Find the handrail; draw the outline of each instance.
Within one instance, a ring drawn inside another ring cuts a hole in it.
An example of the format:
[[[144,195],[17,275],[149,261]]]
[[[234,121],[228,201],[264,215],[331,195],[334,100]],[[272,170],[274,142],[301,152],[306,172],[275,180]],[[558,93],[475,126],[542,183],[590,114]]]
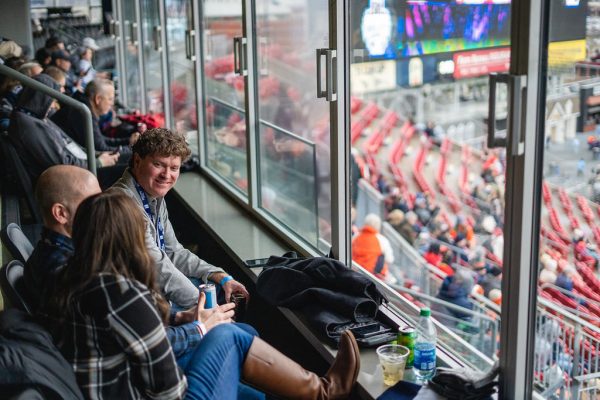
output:
[[[419,313],[419,307],[414,303],[403,296],[397,295],[396,290],[398,286],[387,283],[378,279],[371,273],[358,265],[357,263],[353,262],[353,270],[357,271],[369,277],[375,283],[379,290],[389,295],[395,293],[394,300],[403,307],[407,307],[412,314],[410,314],[398,310],[399,314],[409,323],[415,323]],[[491,358],[469,343],[459,336],[453,330],[437,321],[435,323],[439,333],[443,332],[445,336],[450,338],[455,341],[486,364],[486,368],[492,366],[494,362]],[[464,364],[475,370],[483,370],[472,361],[456,353],[452,353],[454,357],[458,358]],[[447,351],[451,348],[447,343],[439,342]],[[393,306],[400,308],[396,303],[390,302],[388,306]]]
[[[539,304],[551,310],[555,313],[557,313],[564,317],[568,318],[574,322],[586,328],[595,333],[600,333],[600,328],[583,319],[576,315],[571,312],[567,311],[562,307],[547,299],[543,297],[538,295],[537,298],[539,308]]]
[[[490,322],[494,322],[498,320],[485,314],[480,313],[454,304],[444,300],[419,292],[415,291],[411,289],[396,285],[390,285],[391,287],[400,292],[403,292],[415,297],[419,297],[426,301],[439,304],[449,309],[453,310],[489,321]]]
[[[96,176],[96,166],[95,149],[93,137],[92,117],[91,112],[87,106],[80,102],[31,78],[8,67],[0,64],[0,74],[3,74],[13,79],[20,81],[23,85],[39,91],[68,105],[74,108],[83,114],[84,120],[84,128],[86,140],[87,162],[88,169]]]
[[[487,322],[491,328],[492,332],[491,352],[492,358],[496,351],[496,344],[495,340],[496,334],[499,330],[498,324],[500,320],[499,317],[494,318],[484,313],[471,310],[454,304],[444,300],[403,287],[396,285],[389,285],[399,292],[407,293],[415,297],[420,297],[422,300],[437,304],[445,307],[449,310],[454,310],[473,317],[476,322],[477,318],[480,322],[480,326],[483,321]],[[454,321],[458,321],[461,319],[441,313],[446,320]],[[464,320],[460,321],[469,325],[469,326],[476,327],[474,322]],[[482,337],[485,333],[485,329],[480,329],[478,336]]]
[[[548,288],[554,289],[567,296],[571,298],[577,299],[581,301],[593,303],[596,305],[600,306],[600,302],[594,299],[588,297],[581,294],[578,294],[563,288],[557,285],[548,282],[543,284],[539,285],[539,289],[543,289]]]
[[[501,311],[501,307],[485,296],[482,295],[477,293],[471,293],[470,295],[473,299],[477,301],[477,302],[484,303],[487,309],[492,311],[499,315],[500,315]]]
[[[550,288],[556,290],[562,294],[569,297],[573,299],[577,299],[580,301],[593,303],[600,306],[600,302],[579,294],[577,294],[550,283],[544,283],[538,287],[542,290],[546,288]],[[572,310],[571,313],[578,317],[583,314],[577,307],[576,309],[562,305],[562,308],[566,310]],[[591,321],[600,321],[600,317],[591,315],[583,317]],[[581,305],[579,301],[577,305]]]

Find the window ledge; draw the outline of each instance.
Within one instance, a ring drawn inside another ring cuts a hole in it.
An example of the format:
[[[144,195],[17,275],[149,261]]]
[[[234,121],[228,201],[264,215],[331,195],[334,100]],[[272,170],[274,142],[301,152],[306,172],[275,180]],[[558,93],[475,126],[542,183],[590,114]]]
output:
[[[263,258],[273,254],[282,254],[290,250],[289,246],[276,239],[273,234],[250,217],[248,213],[233,200],[226,196],[207,179],[196,173],[187,173],[181,175],[174,192],[189,208],[196,216],[205,229],[213,235],[227,253],[234,259],[239,260],[240,264],[246,259]],[[373,399],[382,394],[388,387],[383,384],[382,373],[374,349],[361,349],[361,367],[358,379],[358,394],[360,398]],[[326,361],[331,362],[335,355],[336,350],[321,341],[302,320],[297,313],[285,308],[279,308],[285,316],[311,344]],[[247,269],[250,278],[255,282],[260,269]],[[414,381],[414,376],[412,370],[405,370],[405,380]]]

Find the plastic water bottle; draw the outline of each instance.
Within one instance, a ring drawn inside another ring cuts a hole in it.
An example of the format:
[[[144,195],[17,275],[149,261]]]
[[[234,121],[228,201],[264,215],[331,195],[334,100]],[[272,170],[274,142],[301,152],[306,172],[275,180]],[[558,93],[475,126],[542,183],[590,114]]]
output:
[[[429,380],[435,375],[436,367],[436,348],[437,332],[435,327],[430,318],[431,313],[429,308],[422,308],[420,311],[420,316],[417,327],[417,336],[414,347],[414,371],[418,380]]]

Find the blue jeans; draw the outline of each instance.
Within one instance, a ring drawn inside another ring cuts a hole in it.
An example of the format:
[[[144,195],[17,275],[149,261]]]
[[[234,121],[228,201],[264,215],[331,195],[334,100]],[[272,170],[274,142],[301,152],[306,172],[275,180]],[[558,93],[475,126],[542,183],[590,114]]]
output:
[[[188,381],[188,391],[185,399],[200,399],[204,400],[221,399],[226,400],[230,399],[265,400],[264,394],[252,388],[240,383],[241,369],[247,353],[257,332],[249,325],[237,323],[233,324],[222,324],[210,330],[197,347],[181,356],[177,362],[184,371]]]

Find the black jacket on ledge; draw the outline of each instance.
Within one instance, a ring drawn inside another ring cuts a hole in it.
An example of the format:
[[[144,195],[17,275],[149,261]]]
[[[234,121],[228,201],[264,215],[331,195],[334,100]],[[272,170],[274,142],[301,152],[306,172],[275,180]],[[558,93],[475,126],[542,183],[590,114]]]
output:
[[[376,317],[379,305],[386,299],[376,287],[375,283],[363,275],[348,268],[340,262],[329,258],[321,257],[305,259],[300,259],[271,256],[257,280],[257,292],[270,304],[301,311],[306,318],[321,332],[325,333],[329,338],[334,340],[340,336],[340,327],[353,322],[364,322],[372,320]]]
[[[53,343],[51,335],[32,319],[30,315],[15,309],[9,309],[0,313],[0,397],[4,398],[51,399],[83,399],[83,396],[77,384],[72,367],[64,358]]]

